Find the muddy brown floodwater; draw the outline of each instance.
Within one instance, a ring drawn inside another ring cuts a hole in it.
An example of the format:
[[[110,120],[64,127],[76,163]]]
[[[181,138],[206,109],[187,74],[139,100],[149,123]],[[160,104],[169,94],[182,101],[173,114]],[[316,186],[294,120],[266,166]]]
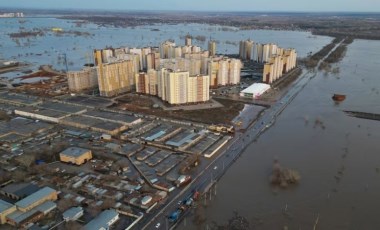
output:
[[[336,75],[319,73],[303,90],[278,118],[275,124],[254,143],[247,148],[240,159],[232,166],[218,184],[217,195],[207,207],[199,205],[198,213],[207,220],[203,225],[196,225],[192,220],[192,216],[187,217],[186,227],[182,221],[178,229],[211,229],[212,221],[224,226],[235,215],[234,211],[249,221],[249,229],[284,229],[285,225],[289,229],[312,229],[317,221],[316,229],[380,229],[380,220],[379,216],[380,198],[380,122],[349,117],[342,110],[349,110],[380,113],[380,64],[380,41],[357,40],[348,46],[346,57],[338,64],[341,72]],[[297,170],[302,178],[298,185],[293,185],[284,190],[272,187],[269,183],[274,158],[278,158],[282,165]],[[346,100],[337,105],[330,97],[335,93],[347,94]]]

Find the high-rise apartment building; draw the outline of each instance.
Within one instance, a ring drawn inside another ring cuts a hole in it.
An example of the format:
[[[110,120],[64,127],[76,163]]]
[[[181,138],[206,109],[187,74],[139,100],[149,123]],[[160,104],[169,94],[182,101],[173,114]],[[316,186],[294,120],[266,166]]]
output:
[[[283,76],[283,75],[296,67],[296,60],[297,54],[295,50],[296,49],[289,49],[285,50],[281,49],[277,49],[277,53],[278,52],[283,54],[272,55],[272,56],[269,60],[269,61],[264,64],[263,75],[263,82],[270,84],[274,82]]]
[[[79,71],[69,71],[67,74],[69,90],[72,92],[79,92],[88,89],[92,89],[97,87],[98,85],[97,72],[96,68],[91,67],[87,67]]]
[[[212,57],[216,55],[216,41],[210,40],[208,44],[208,47],[209,55]]]
[[[189,71],[175,71],[164,68],[157,72],[157,95],[163,100],[173,105],[178,104],[182,104],[204,102],[209,100],[209,76],[205,75],[200,75],[190,76]]]
[[[240,74],[242,66],[242,64],[240,60],[236,59],[232,59],[220,57],[215,57],[217,58],[213,58],[208,61],[208,74],[210,77],[210,87],[213,88],[220,86],[228,85],[233,84],[238,84],[240,81]]]
[[[185,38],[185,46],[192,46],[192,37],[188,34]]]
[[[239,47],[239,57],[244,60],[251,60],[253,56],[252,55],[253,48],[254,46],[254,42],[252,40],[248,39],[249,40],[241,41],[240,40]]]
[[[120,61],[118,62],[101,64],[97,66],[97,72],[99,88],[100,94],[101,96],[110,97],[129,91],[130,91],[130,87],[128,71],[128,61]]]

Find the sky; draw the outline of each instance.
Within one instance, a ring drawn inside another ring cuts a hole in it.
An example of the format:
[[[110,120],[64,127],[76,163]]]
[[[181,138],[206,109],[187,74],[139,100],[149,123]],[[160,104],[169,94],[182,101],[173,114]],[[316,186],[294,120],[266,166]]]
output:
[[[4,7],[54,9],[86,9],[127,10],[179,10],[202,11],[287,11],[320,12],[380,12],[380,0],[0,0],[0,8]]]

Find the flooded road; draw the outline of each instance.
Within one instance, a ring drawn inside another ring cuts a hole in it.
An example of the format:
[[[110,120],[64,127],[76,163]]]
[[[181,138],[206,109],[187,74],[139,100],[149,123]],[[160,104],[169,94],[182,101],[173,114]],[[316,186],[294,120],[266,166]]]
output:
[[[359,40],[348,46],[346,57],[339,63],[340,73],[336,75],[318,73],[278,118],[273,126],[259,138],[258,142],[251,144],[236,163],[228,171],[218,184],[218,194],[207,207],[200,206],[199,214],[208,220],[202,225],[196,225],[189,216],[186,227],[182,225],[179,229],[206,229],[213,226],[213,222],[222,225],[226,224],[236,211],[250,222],[250,229],[283,229],[284,225],[292,229],[312,229],[317,221],[317,229],[380,229],[380,221],[378,216],[380,184],[380,122],[360,119],[347,116],[342,110],[353,110],[380,113],[380,98],[379,54],[375,51],[380,49],[380,42]],[[270,186],[269,181],[274,158],[278,158],[282,166],[300,171],[301,179],[300,184],[284,190]],[[337,105],[330,97],[335,93],[347,94],[347,100]]]

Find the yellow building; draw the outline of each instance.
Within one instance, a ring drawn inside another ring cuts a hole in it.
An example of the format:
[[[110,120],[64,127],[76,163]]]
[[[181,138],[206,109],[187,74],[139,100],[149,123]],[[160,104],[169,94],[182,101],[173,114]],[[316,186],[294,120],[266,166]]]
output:
[[[51,30],[54,32],[63,32],[63,29],[59,27],[53,27]]]
[[[130,91],[130,86],[129,81],[130,73],[127,68],[130,68],[129,61],[120,61],[114,63],[100,64],[97,68],[97,72],[98,80],[100,95],[103,96],[110,97],[115,96],[122,93]]]
[[[4,224],[8,221],[6,221],[6,216],[16,211],[17,210],[16,206],[5,201],[1,200],[0,201],[0,224]]]
[[[296,67],[296,60],[297,54],[295,50],[296,49],[290,49],[284,50],[278,47],[276,52],[277,52],[281,53],[282,55],[276,54],[278,55],[272,55],[270,59],[264,64],[263,75],[263,82],[270,84],[274,82],[283,76],[283,75]]]
[[[17,206],[17,210],[21,211],[22,212],[26,212],[30,210],[47,201],[53,201],[57,200],[57,191],[49,187],[45,187],[32,194],[17,202],[14,204]]]
[[[75,164],[77,165],[81,165],[92,159],[92,154],[91,150],[75,147],[70,147],[60,153],[60,159],[62,162]]]

